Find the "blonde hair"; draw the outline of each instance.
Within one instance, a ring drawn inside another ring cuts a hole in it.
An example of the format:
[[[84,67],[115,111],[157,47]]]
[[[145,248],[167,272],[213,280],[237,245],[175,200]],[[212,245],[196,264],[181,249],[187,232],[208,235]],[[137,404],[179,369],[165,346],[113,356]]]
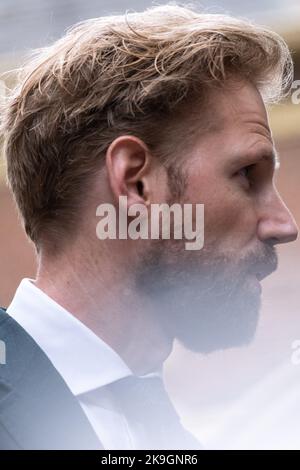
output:
[[[139,136],[159,158],[170,160],[174,150],[179,148],[180,141],[189,141],[189,134],[182,139],[184,122],[181,110],[196,97],[201,99],[209,87],[224,85],[232,75],[249,80],[258,88],[266,102],[277,102],[289,89],[292,79],[292,63],[288,47],[280,36],[266,28],[230,16],[198,13],[190,9],[174,5],[165,5],[151,8],[141,13],[131,13],[126,15],[96,18],[75,25],[66,35],[49,47],[42,50],[21,70],[20,83],[12,92],[6,104],[2,119],[8,179],[23,218],[26,232],[37,246],[44,240],[56,237],[76,226],[76,215],[82,201],[82,195],[96,169],[100,167],[109,144],[119,135],[125,133]]]

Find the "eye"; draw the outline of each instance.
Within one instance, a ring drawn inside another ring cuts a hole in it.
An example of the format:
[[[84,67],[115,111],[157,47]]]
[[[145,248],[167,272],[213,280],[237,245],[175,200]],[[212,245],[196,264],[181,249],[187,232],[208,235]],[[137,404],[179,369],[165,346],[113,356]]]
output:
[[[239,175],[245,178],[249,178],[251,173],[251,172],[255,166],[255,165],[251,164],[253,165],[249,165],[244,167],[238,171],[238,175]]]
[[[253,175],[253,171],[255,167],[255,164],[250,164],[252,165],[248,165],[242,168],[237,172],[234,175],[242,179],[243,184],[248,184],[246,185],[250,186],[252,181]]]

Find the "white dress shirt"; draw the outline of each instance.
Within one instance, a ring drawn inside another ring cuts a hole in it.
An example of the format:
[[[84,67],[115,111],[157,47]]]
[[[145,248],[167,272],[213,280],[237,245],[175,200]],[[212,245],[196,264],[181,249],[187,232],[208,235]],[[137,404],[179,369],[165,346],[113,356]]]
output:
[[[23,279],[15,294],[12,302],[6,312],[12,316],[35,341],[48,357],[71,391],[77,398],[90,423],[105,449],[135,449],[136,436],[137,430],[129,426],[124,416],[115,410],[104,386],[133,373],[115,351],[81,322],[37,287],[31,279]]]

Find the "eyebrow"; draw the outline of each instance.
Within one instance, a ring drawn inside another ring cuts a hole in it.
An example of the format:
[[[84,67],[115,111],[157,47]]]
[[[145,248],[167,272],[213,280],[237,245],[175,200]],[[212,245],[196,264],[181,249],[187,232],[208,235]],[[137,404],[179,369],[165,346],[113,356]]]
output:
[[[272,163],[274,170],[278,170],[280,167],[280,159],[278,151],[274,148],[270,151],[268,151],[264,153],[259,157],[254,158],[257,162],[263,160],[269,162],[267,163]],[[253,159],[249,156],[239,157],[239,161],[250,161]],[[233,165],[237,160],[236,159],[232,161]]]

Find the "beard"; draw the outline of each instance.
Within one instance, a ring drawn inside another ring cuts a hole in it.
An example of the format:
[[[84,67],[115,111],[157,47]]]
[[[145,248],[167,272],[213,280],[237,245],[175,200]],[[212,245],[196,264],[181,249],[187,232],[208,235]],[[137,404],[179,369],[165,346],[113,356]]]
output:
[[[274,248],[269,245],[262,244],[256,250],[241,257],[241,253],[232,252],[228,254],[220,253],[213,247],[205,247],[200,252],[185,251],[183,242],[176,240],[158,240],[152,241],[150,247],[144,255],[136,275],[136,284],[139,291],[150,299],[153,306],[153,312],[164,331],[171,339],[176,339],[188,349],[194,352],[208,353],[216,350],[246,345],[253,339],[257,327],[261,302],[261,295],[260,284],[256,276],[262,276],[275,270],[277,265],[277,258]]]

